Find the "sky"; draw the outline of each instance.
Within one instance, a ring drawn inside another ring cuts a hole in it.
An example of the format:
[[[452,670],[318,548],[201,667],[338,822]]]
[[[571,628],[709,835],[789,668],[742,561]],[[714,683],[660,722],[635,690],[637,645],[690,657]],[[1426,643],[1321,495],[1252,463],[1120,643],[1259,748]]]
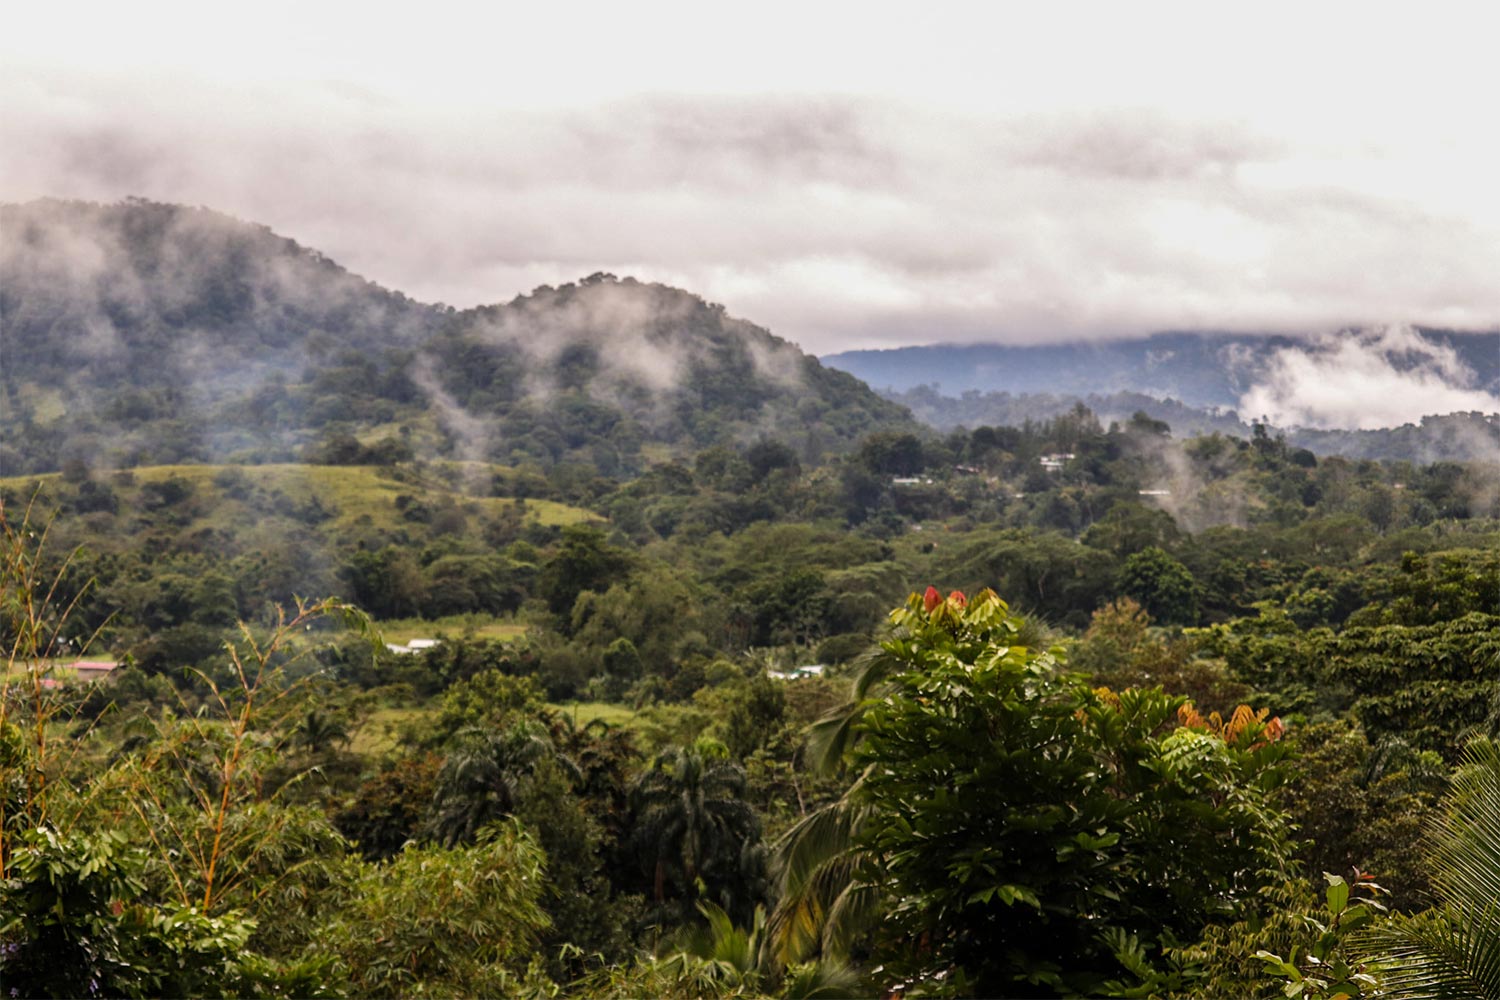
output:
[[[961,341],[1035,343],[1195,329],[1323,335],[1351,326],[1418,324],[1463,329],[1500,329],[1500,130],[1494,127],[1493,39],[1499,23],[1479,5],[1111,3],[757,4],[198,3],[6,4],[0,35],[0,201],[59,196],[107,201],[131,195],[209,207],[269,226],[412,298],[468,307],[603,271],[682,286],[821,355],[844,349]]]

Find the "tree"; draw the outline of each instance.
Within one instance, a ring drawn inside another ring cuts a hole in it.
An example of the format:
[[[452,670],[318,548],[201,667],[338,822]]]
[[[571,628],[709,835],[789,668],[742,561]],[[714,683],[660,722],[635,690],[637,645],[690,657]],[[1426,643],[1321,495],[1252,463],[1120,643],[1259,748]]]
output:
[[[521,803],[527,781],[545,761],[557,761],[576,776],[578,768],[559,754],[545,731],[537,724],[521,719],[500,732],[475,726],[458,732],[453,748],[439,773],[429,825],[434,836],[446,846],[472,841],[484,826],[516,813]]]
[[[760,820],[742,798],[747,780],[743,768],[729,760],[722,747],[702,743],[693,746],[672,748],[658,755],[633,786],[636,844],[651,874],[653,899],[657,904],[688,903],[706,897],[743,921],[764,896],[765,859],[760,844]]]
[[[1195,940],[1209,922],[1233,914],[1268,876],[1287,867],[1289,827],[1269,799],[1282,776],[1281,724],[1243,706],[1228,720],[1201,717],[1182,700],[1154,690],[1098,691],[1059,671],[1054,654],[1014,645],[1009,609],[991,592],[942,600],[933,590],[893,616],[906,632],[884,646],[903,665],[893,693],[866,709],[855,762],[863,768],[859,800],[870,810],[856,843],[876,861],[864,870],[884,896],[888,931],[876,952],[896,976],[935,989],[995,996],[1094,992],[1121,969],[1122,942]]]
[[[146,858],[117,831],[62,833],[47,825],[20,834],[11,857],[11,876],[0,884],[0,980],[15,996],[171,996],[246,993],[251,978],[243,951],[254,925],[237,912],[211,918],[187,907],[174,911],[148,903],[140,874]],[[312,995],[304,982],[301,992]]]
[[[763,439],[750,447],[745,454],[745,461],[749,466],[753,482],[758,483],[766,479],[772,472],[783,469],[789,470],[793,476],[801,472],[796,452],[784,443],[774,439]]]
[[[1137,600],[1155,620],[1186,625],[1195,623],[1198,613],[1198,586],[1190,570],[1164,550],[1155,546],[1148,546],[1127,558],[1121,570],[1118,582],[1120,592]]]
[[[293,735],[294,742],[309,754],[314,756],[326,752],[336,745],[348,746],[350,739],[348,727],[341,719],[317,708],[313,707],[308,709],[298,723]]]
[[[359,788],[352,801],[335,816],[335,823],[341,834],[356,844],[365,858],[372,861],[386,860],[398,854],[407,842],[418,838],[435,792],[437,776],[443,762],[435,752],[385,762],[379,772],[368,777]]]
[[[456,849],[410,846],[385,865],[362,865],[343,909],[318,930],[318,949],[337,955],[347,969],[353,994],[372,997],[506,995],[520,965],[531,956],[549,920],[539,904],[546,884],[544,854],[530,836],[513,823],[485,832],[474,846]]]
[[[1150,617],[1132,598],[1123,597],[1094,612],[1089,628],[1081,639],[1069,647],[1068,665],[1089,677],[1093,684],[1116,689],[1156,685],[1173,694],[1188,696],[1198,707],[1231,711],[1252,692],[1249,686],[1230,679],[1222,661],[1197,656],[1197,645],[1190,637],[1171,637],[1152,627]]]
[[[604,592],[614,582],[624,576],[629,566],[629,558],[624,551],[607,544],[603,532],[593,525],[577,524],[563,528],[561,541],[555,554],[542,568],[538,581],[538,593],[546,600],[551,611],[559,615],[569,615],[580,592],[588,591]]]
[[[910,433],[891,431],[882,431],[867,436],[861,443],[857,453],[858,461],[874,474],[888,476],[909,476],[921,472],[925,463],[923,444],[920,438]]]

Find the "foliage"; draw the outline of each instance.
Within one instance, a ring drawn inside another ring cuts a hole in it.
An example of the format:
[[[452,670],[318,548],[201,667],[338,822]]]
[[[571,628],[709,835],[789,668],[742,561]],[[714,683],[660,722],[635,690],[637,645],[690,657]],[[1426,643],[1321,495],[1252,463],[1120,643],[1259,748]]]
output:
[[[345,906],[317,932],[318,950],[336,956],[346,972],[352,994],[370,997],[500,995],[522,973],[548,921],[540,902],[545,888],[545,858],[533,839],[512,822],[482,833],[473,847],[451,849],[409,846],[385,865],[364,865],[350,885]]]
[[[452,742],[450,751],[438,775],[432,809],[427,823],[432,836],[447,846],[472,841],[484,827],[504,817],[514,815],[535,775],[545,762],[559,763],[577,777],[577,766],[558,753],[547,732],[536,722],[518,719],[502,730],[474,726],[458,732]]]
[[[858,416],[860,388],[810,364],[795,373],[845,401],[767,395],[744,345],[775,346],[715,312],[653,290],[645,298],[686,308],[657,334],[705,333],[726,363],[690,364],[701,405],[642,398],[610,380],[608,355],[576,342],[542,366],[559,380],[551,411],[524,397],[530,358],[450,316],[433,373],[461,406],[491,418],[511,466],[434,459],[469,443],[427,421],[405,348],[369,355],[314,334],[296,376],[257,392],[240,458],[289,447],[326,460],[382,459],[388,466],[186,465],[92,471],[34,411],[55,403],[9,381],[0,393],[32,416],[22,442],[0,444],[0,461],[64,458],[64,475],[0,481],[8,521],[0,566],[6,665],[0,698],[0,862],[16,893],[42,892],[11,860],[45,829],[81,859],[105,830],[119,842],[63,923],[129,960],[115,992],[806,996],[838,986],[840,962],[861,973],[861,991],[1243,996],[1283,991],[1257,950],[1320,977],[1308,959],[1374,955],[1292,871],[1372,869],[1408,916],[1428,898],[1420,835],[1446,785],[1445,762],[1468,740],[1500,731],[1496,648],[1494,473],[1482,467],[1355,462],[1298,452],[1272,433],[1171,442],[1155,413],[1107,428],[1083,407],[1025,424],[935,435]],[[545,879],[510,886],[532,903],[524,951],[464,958],[469,925],[426,928],[428,892],[486,922],[464,879],[499,826],[546,855]],[[224,424],[183,419],[199,402],[150,384],[107,403],[122,448],[155,440],[174,454],[203,454]],[[390,623],[399,639],[439,638],[417,656],[334,635],[327,617],[277,608],[303,593],[343,593],[382,615],[458,615]],[[934,593],[879,631],[886,612],[921,577],[998,584],[1028,615]],[[492,311],[483,322],[546,317],[626,285],[603,277]],[[207,299],[254,341],[264,318],[226,276]],[[74,683],[67,665],[97,632],[98,655],[123,660],[109,684]],[[541,704],[584,694],[598,702],[569,719]],[[826,663],[823,677],[786,682],[767,671]],[[362,895],[385,893],[378,925],[363,924]],[[50,918],[28,908],[12,944]],[[1452,930],[1443,907],[1410,920]],[[1089,682],[1062,672],[1057,641]],[[1060,450],[1074,455],[1055,470],[1038,460]],[[1329,927],[1341,944],[1312,953]]]
[[[1139,601],[1152,618],[1178,624],[1193,624],[1198,614],[1197,584],[1192,574],[1183,564],[1159,547],[1149,546],[1129,556],[1121,568],[1118,584],[1120,592]]]
[[[1380,996],[1393,998],[1500,997],[1500,914],[1495,903],[1500,897],[1500,750],[1490,740],[1476,740],[1464,748],[1463,765],[1458,769],[1442,816],[1432,828],[1432,879],[1438,902],[1432,909],[1417,914],[1396,916],[1373,929],[1365,943],[1365,954],[1377,963]]]
[[[1140,686],[1159,686],[1171,693],[1186,696],[1199,707],[1229,711],[1252,694],[1249,686],[1229,678],[1223,662],[1198,656],[1198,643],[1189,637],[1168,635],[1153,627],[1150,615],[1133,598],[1121,597],[1095,612],[1081,640],[1069,648],[1068,665],[1091,678],[1094,684],[1117,689]]]
[[[1301,948],[1293,947],[1286,957],[1264,950],[1257,952],[1256,957],[1264,962],[1269,973],[1286,979],[1288,984],[1284,992],[1289,997],[1316,1000],[1339,998],[1350,1000],[1373,993],[1378,981],[1364,966],[1348,954],[1348,940],[1370,924],[1386,907],[1378,900],[1383,890],[1366,875],[1356,871],[1353,883],[1340,876],[1324,873],[1327,884],[1325,909],[1321,915],[1304,917],[1311,942]]]
[[[238,958],[254,926],[235,913],[211,919],[192,908],[165,911],[138,901],[145,890],[139,876],[143,858],[119,832],[63,834],[48,825],[21,832],[11,850],[10,876],[0,886],[0,981],[21,996],[188,995],[217,990],[245,975]]]
[[[931,591],[892,616],[908,633],[886,645],[907,666],[893,695],[868,709],[856,758],[865,768],[862,796],[872,810],[859,841],[879,858],[879,887],[888,895],[890,936],[882,945],[897,975],[932,988],[1006,995],[1095,990],[1117,965],[1107,932],[1113,930],[1167,941],[1193,938],[1209,921],[1233,915],[1245,894],[1285,869],[1288,826],[1270,799],[1283,774],[1279,724],[1242,706],[1231,720],[1202,719],[1181,701],[1154,691],[1097,692],[1058,672],[1054,656],[1010,644],[1018,627],[993,592],[944,600]]]
[[[1297,853],[1306,871],[1348,871],[1356,867],[1367,870],[1385,889],[1387,902],[1392,908],[1411,912],[1426,905],[1430,890],[1422,847],[1423,831],[1436,813],[1439,799],[1447,787],[1448,769],[1434,751],[1418,752],[1400,739],[1389,737],[1372,745],[1356,725],[1344,721],[1308,724],[1293,732],[1293,744],[1297,751],[1297,777],[1282,790],[1282,801],[1297,827],[1301,843]]]
[[[376,861],[385,860],[399,853],[407,842],[418,838],[435,794],[436,783],[443,759],[431,752],[384,762],[378,772],[367,777],[354,796],[333,819],[340,833],[356,845],[367,860]]]
[[[652,899],[663,912],[673,912],[680,923],[685,906],[702,899],[715,902],[729,913],[744,919],[764,897],[766,860],[758,817],[743,799],[746,777],[743,768],[729,760],[722,746],[701,741],[694,746],[671,748],[658,755],[637,779],[632,790],[634,839],[649,876]]]

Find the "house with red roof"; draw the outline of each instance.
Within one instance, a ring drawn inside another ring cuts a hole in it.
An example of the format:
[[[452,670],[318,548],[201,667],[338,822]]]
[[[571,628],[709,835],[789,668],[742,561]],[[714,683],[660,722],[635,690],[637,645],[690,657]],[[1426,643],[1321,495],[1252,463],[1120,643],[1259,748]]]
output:
[[[72,666],[75,677],[79,680],[84,682],[97,681],[107,681],[112,677],[112,673],[118,666],[118,662],[108,661],[77,661]]]

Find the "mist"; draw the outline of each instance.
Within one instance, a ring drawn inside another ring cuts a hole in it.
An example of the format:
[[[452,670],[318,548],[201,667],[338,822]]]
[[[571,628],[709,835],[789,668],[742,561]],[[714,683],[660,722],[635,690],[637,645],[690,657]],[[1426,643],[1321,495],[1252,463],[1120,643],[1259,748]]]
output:
[[[1312,339],[1306,346],[1280,348],[1271,355],[1256,383],[1239,400],[1239,412],[1249,418],[1265,418],[1279,427],[1375,429],[1419,422],[1423,416],[1460,412],[1500,413],[1500,395],[1479,386],[1477,378],[1451,347],[1424,337],[1408,326],[1391,325],[1369,330],[1326,335]]]

